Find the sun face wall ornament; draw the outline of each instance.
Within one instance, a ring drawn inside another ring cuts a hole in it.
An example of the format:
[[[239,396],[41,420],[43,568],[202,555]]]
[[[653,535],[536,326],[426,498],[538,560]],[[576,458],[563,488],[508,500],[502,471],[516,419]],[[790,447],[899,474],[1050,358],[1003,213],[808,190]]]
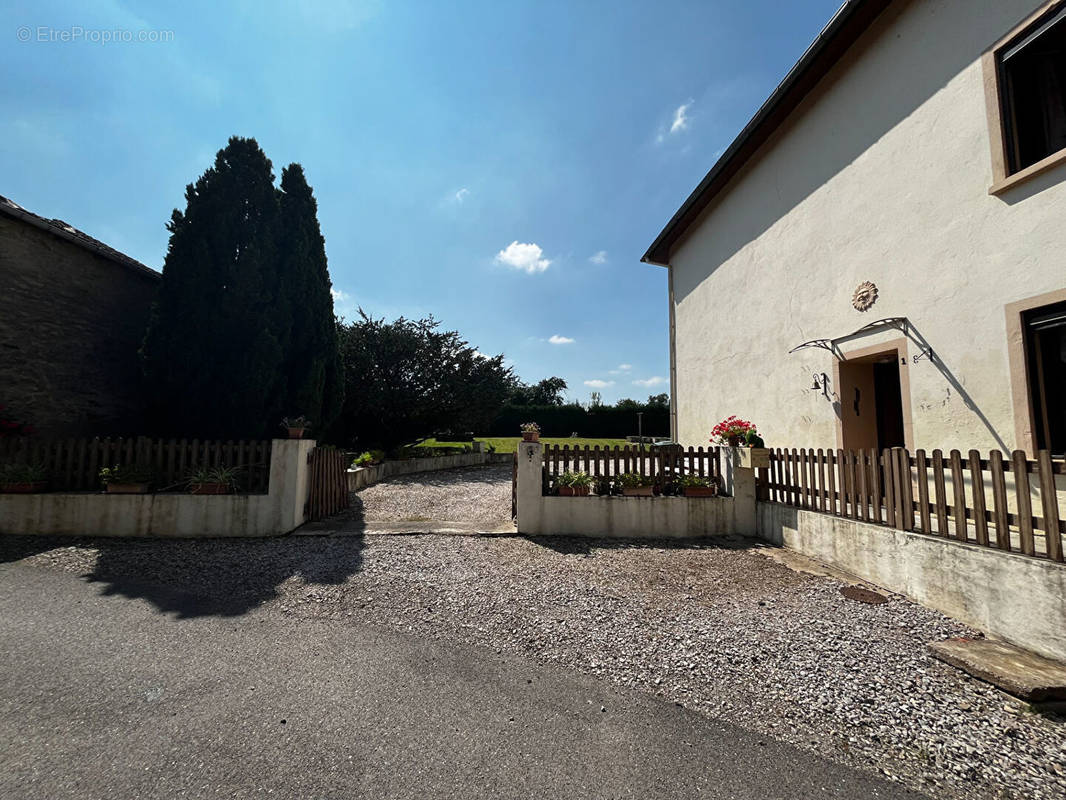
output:
[[[869,310],[874,304],[878,297],[878,290],[875,284],[866,280],[858,286],[854,292],[852,299],[852,304],[855,309],[861,312]]]

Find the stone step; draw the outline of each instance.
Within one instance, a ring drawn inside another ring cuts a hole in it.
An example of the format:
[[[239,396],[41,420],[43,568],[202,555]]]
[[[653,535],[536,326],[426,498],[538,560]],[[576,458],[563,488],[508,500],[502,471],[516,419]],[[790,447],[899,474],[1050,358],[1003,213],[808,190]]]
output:
[[[1030,702],[1066,701],[1066,665],[1004,642],[983,639],[955,638],[931,643],[927,646],[935,657],[999,688]]]

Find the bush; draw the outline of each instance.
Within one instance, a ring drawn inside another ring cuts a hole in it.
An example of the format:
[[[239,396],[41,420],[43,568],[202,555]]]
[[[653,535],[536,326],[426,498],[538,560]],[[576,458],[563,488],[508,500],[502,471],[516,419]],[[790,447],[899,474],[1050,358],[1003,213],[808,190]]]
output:
[[[48,469],[42,464],[22,464],[14,463],[0,466],[0,483],[8,484],[23,483],[38,483],[48,479]]]

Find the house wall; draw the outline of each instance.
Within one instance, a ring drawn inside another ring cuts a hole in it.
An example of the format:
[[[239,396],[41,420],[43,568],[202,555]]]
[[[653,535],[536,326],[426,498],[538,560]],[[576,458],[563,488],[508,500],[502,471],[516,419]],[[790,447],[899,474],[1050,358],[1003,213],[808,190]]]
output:
[[[142,433],[138,350],[143,339],[159,277],[114,262],[20,220],[0,214],[0,402],[17,421],[32,423],[42,434],[69,436]]]
[[[994,181],[981,55],[1040,5],[1034,0],[920,0],[893,4],[724,191],[671,253],[678,438],[684,444],[704,444],[714,423],[733,413],[757,422],[769,445],[838,447],[841,405],[832,354],[820,349],[787,352],[808,339],[841,337],[880,317],[904,316],[935,351],[935,360],[911,361],[920,348],[906,341],[901,371],[909,405],[911,447],[1024,449],[1025,391],[1014,398],[1008,353],[1008,304],[1066,289],[1066,166],[1058,166],[995,197],[988,192]],[[865,314],[851,308],[852,291],[866,279],[878,285],[880,299]],[[841,343],[844,352],[900,339],[900,331],[889,330]],[[811,390],[813,374],[830,376],[830,396]]]

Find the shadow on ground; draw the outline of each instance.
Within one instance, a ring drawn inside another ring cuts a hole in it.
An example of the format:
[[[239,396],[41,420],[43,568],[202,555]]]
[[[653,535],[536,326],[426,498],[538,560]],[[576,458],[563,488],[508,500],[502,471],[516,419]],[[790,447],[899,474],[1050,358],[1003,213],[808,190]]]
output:
[[[0,563],[25,559],[47,551],[75,549],[81,552],[71,555],[62,552],[59,557],[96,561],[84,579],[99,584],[103,595],[145,599],[162,613],[173,613],[179,618],[242,615],[277,597],[279,585],[293,577],[314,585],[339,585],[360,571],[363,561],[363,539],[360,535],[341,538],[292,537],[260,539],[149,540],[143,539],[70,539],[0,536]]]

